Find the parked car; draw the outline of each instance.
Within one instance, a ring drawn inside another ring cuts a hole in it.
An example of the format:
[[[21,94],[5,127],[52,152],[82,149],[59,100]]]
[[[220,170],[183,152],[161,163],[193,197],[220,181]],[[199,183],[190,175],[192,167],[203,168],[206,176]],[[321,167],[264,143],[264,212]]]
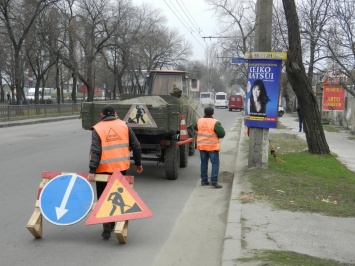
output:
[[[244,99],[242,95],[231,95],[229,98],[228,105],[229,111],[237,110],[241,111],[244,110]]]
[[[278,108],[278,117],[282,117],[284,114],[284,108],[280,106]]]

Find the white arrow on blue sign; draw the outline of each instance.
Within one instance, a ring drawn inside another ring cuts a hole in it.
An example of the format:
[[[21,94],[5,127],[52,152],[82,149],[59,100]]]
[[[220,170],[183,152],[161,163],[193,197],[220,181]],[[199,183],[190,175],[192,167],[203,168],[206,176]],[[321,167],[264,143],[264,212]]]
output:
[[[57,225],[70,225],[78,222],[84,218],[90,210],[92,206],[94,198],[94,193],[91,185],[84,177],[74,174],[66,174],[57,176],[47,183],[42,190],[39,200],[39,205],[42,215],[50,222]]]

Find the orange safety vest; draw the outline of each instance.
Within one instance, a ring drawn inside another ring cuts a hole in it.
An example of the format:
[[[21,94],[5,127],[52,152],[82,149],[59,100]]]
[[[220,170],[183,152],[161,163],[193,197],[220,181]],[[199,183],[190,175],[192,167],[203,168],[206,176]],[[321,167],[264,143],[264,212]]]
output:
[[[214,130],[215,125],[218,120],[211,118],[202,118],[198,120],[197,126],[198,130],[197,135],[197,150],[214,151],[220,151],[220,142],[218,137]]]
[[[113,173],[115,168],[121,171],[124,171],[130,168],[130,159],[129,136],[129,131],[127,126],[125,122],[117,119],[115,120],[102,121],[98,123],[93,127],[96,131],[100,137],[102,150],[100,162],[98,168],[96,169],[96,173]]]

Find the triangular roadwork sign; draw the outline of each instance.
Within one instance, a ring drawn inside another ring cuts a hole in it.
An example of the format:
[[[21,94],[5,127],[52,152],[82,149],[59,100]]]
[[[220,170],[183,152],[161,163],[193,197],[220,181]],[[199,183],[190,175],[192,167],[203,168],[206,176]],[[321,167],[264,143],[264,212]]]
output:
[[[126,179],[119,170],[115,170],[110,179],[107,185],[86,222],[85,225],[98,224],[103,223],[123,221],[151,217],[153,214],[142,200],[129,184]]]
[[[156,122],[155,122],[150,113],[146,105],[141,103],[136,103],[131,106],[124,119],[124,121],[126,121],[128,126],[132,128],[139,128],[144,127],[157,128]]]

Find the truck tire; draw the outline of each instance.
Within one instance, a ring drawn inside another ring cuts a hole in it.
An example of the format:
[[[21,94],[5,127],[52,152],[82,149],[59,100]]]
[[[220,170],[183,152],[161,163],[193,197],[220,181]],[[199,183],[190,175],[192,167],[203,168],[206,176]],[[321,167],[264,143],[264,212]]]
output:
[[[179,146],[180,154],[180,167],[183,168],[187,166],[188,164],[189,149],[189,145],[187,144]]]
[[[179,148],[176,144],[176,142],[172,142],[172,144],[166,148],[165,155],[164,165],[165,169],[166,178],[170,180],[176,180],[178,177],[178,170],[180,163],[180,159]]]

